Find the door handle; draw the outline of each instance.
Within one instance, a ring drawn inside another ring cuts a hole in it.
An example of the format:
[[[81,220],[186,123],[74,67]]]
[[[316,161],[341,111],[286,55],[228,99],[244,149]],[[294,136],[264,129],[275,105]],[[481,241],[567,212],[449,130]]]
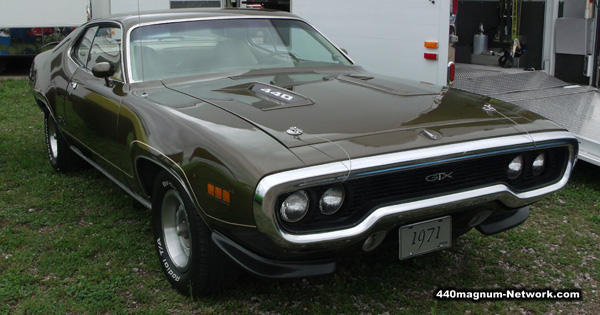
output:
[[[78,86],[79,85],[75,82],[71,82],[70,85],[73,89],[74,91]]]

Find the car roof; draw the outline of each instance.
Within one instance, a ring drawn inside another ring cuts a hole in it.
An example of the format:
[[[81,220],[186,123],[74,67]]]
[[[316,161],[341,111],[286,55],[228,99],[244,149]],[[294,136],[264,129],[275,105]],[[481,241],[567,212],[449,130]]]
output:
[[[245,17],[254,18],[258,17],[265,18],[299,18],[296,16],[287,12],[259,9],[235,9],[227,8],[223,9],[220,8],[216,9],[177,9],[158,11],[143,12],[139,14],[135,12],[111,15],[98,19],[89,22],[112,21],[119,22],[127,29],[137,25],[142,24],[165,21],[189,20],[202,19],[204,18],[209,19],[221,18],[225,19],[230,18],[238,18]]]

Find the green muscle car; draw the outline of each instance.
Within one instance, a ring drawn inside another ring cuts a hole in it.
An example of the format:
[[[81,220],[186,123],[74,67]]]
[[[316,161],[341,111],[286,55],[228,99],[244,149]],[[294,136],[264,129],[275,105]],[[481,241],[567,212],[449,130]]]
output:
[[[303,277],[332,273],[338,256],[374,251],[383,241],[396,242],[399,260],[450,247],[454,239],[474,228],[488,236],[514,227],[528,219],[529,205],[565,186],[577,158],[578,144],[573,136],[549,120],[505,102],[437,85],[376,75],[364,70],[308,23],[295,15],[258,10],[175,11],[113,16],[89,22],[74,31],[55,48],[36,57],[29,76],[35,100],[45,115],[45,132],[49,161],[57,171],[67,171],[83,161],[90,163],[152,212],[154,241],[162,270],[172,285],[183,294],[204,295],[232,286],[241,271],[272,278]]]

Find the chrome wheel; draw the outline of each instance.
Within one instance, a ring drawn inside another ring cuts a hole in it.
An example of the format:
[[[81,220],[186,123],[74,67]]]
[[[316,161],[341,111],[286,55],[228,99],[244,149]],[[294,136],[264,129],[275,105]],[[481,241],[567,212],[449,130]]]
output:
[[[57,129],[55,124],[50,117],[48,119],[47,125],[49,151],[50,154],[53,159],[57,159],[58,157],[58,136]]]
[[[161,222],[166,251],[174,264],[179,271],[185,271],[189,265],[190,257],[191,243],[190,226],[186,209],[184,203],[176,190],[168,190],[164,196],[161,209]]]

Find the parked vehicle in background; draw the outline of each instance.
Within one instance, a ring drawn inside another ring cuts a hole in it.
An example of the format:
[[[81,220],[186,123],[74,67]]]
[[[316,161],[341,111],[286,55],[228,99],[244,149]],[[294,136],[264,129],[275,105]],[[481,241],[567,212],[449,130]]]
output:
[[[13,0],[3,0],[0,12],[0,71],[1,73],[12,58],[32,57],[44,50],[44,47],[57,43],[69,34],[74,29],[87,21],[86,1],[78,0],[61,0],[49,2],[36,6],[29,1]]]
[[[51,165],[58,171],[70,170],[79,159],[90,163],[152,212],[154,242],[162,270],[172,285],[183,294],[204,295],[223,289],[234,283],[240,269],[259,276],[275,278],[303,277],[332,273],[336,266],[336,256],[373,252],[386,238],[398,244],[397,257],[404,259],[450,247],[454,239],[474,228],[489,236],[517,226],[528,218],[529,205],[565,186],[577,158],[578,142],[571,134],[546,119],[508,103],[438,85],[392,78],[367,72],[302,19],[292,14],[255,10],[179,10],[152,14],[111,16],[82,25],[52,50],[36,56],[30,76],[34,99],[44,113],[47,152]]]

